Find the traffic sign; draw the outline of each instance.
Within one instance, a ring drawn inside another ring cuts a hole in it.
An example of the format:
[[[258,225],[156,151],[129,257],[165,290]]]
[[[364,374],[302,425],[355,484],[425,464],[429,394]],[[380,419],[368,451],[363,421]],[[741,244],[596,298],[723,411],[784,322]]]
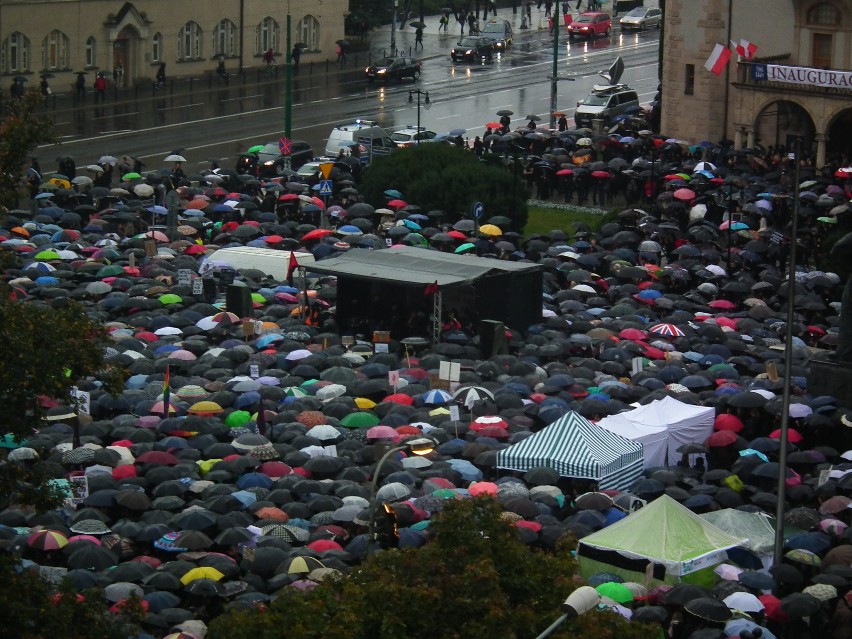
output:
[[[320,188],[319,193],[323,196],[328,196],[332,195],[332,181],[328,179],[324,179],[319,182]]]
[[[282,155],[290,155],[292,151],[292,142],[289,138],[285,137],[281,137],[279,140],[279,149]]]
[[[325,162],[319,164],[319,168],[324,179],[328,180],[330,178],[330,174],[333,167],[333,162]]]
[[[475,202],[472,207],[472,215],[477,219],[481,218],[484,212],[484,207],[482,202]]]

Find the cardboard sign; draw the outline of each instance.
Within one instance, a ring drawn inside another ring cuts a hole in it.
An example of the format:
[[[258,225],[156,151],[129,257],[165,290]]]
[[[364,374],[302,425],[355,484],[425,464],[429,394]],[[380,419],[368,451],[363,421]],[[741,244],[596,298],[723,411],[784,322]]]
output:
[[[460,421],[459,406],[454,404],[449,407],[450,419],[453,421]]]
[[[386,343],[376,343],[374,346],[374,352],[377,353],[388,353],[389,351],[389,345]]]
[[[89,495],[88,477],[84,475],[79,476],[73,476],[68,479],[69,483],[71,495],[70,502],[76,507],[83,503],[83,502]]]
[[[153,238],[145,238],[143,241],[143,246],[145,254],[149,258],[157,255],[157,241]]]
[[[439,369],[439,378],[448,382],[459,382],[460,376],[460,371],[461,367],[460,363],[444,362],[440,362]]]
[[[189,269],[178,269],[178,281],[179,285],[187,286],[191,285],[192,279],[192,271]]]
[[[634,357],[632,360],[632,365],[631,372],[632,370],[632,375],[636,375],[644,370],[644,358],[640,357]]]
[[[341,341],[342,345],[348,349],[355,344],[355,340],[354,336],[350,335],[345,335],[341,337]]]
[[[388,381],[391,386],[396,390],[396,389],[399,384],[400,376],[399,371],[388,371]]]
[[[204,291],[204,284],[202,278],[197,278],[192,281],[192,295],[203,295]]]
[[[86,391],[82,391],[73,386],[71,393],[76,401],[76,412],[79,414],[90,414],[90,393]]]
[[[250,367],[250,378],[255,379],[259,377],[259,365],[257,364],[251,364]]]

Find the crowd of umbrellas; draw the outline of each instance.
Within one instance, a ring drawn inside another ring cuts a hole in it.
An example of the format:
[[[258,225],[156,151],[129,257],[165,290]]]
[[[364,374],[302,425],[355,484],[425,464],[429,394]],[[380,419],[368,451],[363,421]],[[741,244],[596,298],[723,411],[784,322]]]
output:
[[[650,212],[632,207],[595,233],[581,226],[523,240],[505,217],[483,224],[426,215],[391,189],[386,202],[333,208],[339,226],[325,230],[262,210],[255,185],[227,192],[212,172],[196,185],[182,185],[177,240],[153,229],[128,238],[120,226],[158,212],[129,199],[147,184],[142,174],[75,212],[78,199],[37,196],[41,211],[13,211],[0,233],[0,249],[14,251],[24,265],[3,275],[15,298],[30,304],[73,299],[111,332],[106,361],[126,368],[125,390],[108,396],[94,379],[78,382],[91,401],[80,425],[81,447],[73,447],[69,407],[59,402],[49,412],[57,418],[25,441],[2,440],[7,463],[36,464],[59,479],[86,477],[85,488],[65,509],[38,515],[20,506],[0,511],[0,541],[26,565],[53,581],[67,575],[79,590],[100,587],[110,611],[133,594],[142,597],[146,612],[143,637],[204,636],[210,617],[228,608],[268,602],[283,588],[309,589],[358,565],[372,549],[367,532],[374,503],[388,503],[398,517],[400,549],[428,544],[430,520],[448,501],[486,495],[499,500],[524,543],[551,549],[566,532],[580,538],[626,516],[622,493],[567,481],[548,467],[510,474],[495,468],[497,454],[572,411],[594,421],[664,396],[717,408],[714,435],[680,450],[687,462],[706,455],[707,464],[650,469],[629,494],[649,501],[666,494],[699,514],[725,509],[775,514],[783,385],[791,384],[789,467],[784,560],[770,568],[726,562],[713,589],[685,584],[648,588],[605,573],[590,578],[607,606],[635,622],[672,626],[673,636],[727,637],[760,629],[764,636],[805,637],[852,625],[852,520],[852,418],[838,399],[810,391],[807,366],[816,351],[836,348],[842,283],[838,275],[803,266],[791,284],[770,251],[773,231],[784,232],[783,214],[761,228],[762,212],[790,211],[790,190],[766,176],[693,165],[658,166],[673,195],[655,202]],[[393,340],[385,353],[365,340],[344,344],[331,319],[337,297],[334,278],[310,278],[307,292],[251,268],[232,275],[251,290],[253,330],[220,302],[192,291],[212,248],[241,245],[307,250],[320,259],[357,247],[383,248],[386,236],[394,243],[504,259],[536,261],[545,267],[541,322],[524,331],[507,330],[509,353],[487,356],[473,334],[453,330],[440,342]],[[839,171],[802,185],[802,204],[841,217],[848,174]],[[732,230],[706,219],[712,190],[734,184],[746,214]],[[435,451],[426,456],[395,454],[381,468],[375,496],[369,490],[381,456],[388,448],[425,435],[435,441]],[[430,388],[430,378],[447,360],[462,364],[457,388]],[[790,380],[783,379],[787,304],[796,309]],[[207,234],[222,205],[237,218]],[[307,324],[305,299],[329,323]],[[683,145],[663,141],[660,153]]]

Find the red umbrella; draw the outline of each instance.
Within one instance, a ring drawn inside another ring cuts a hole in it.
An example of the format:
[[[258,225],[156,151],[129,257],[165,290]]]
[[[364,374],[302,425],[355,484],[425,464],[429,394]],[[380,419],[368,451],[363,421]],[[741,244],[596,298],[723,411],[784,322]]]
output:
[[[503,429],[508,429],[508,422],[499,416],[480,416],[471,422],[470,429],[476,432],[478,432],[485,428],[491,427],[495,427]]]
[[[317,552],[336,551],[343,551],[344,549],[341,545],[334,541],[329,539],[321,539],[310,542],[306,547]]]
[[[736,308],[736,305],[732,302],[728,300],[722,299],[718,299],[720,300],[715,300],[708,303],[709,307],[718,309],[731,310]]]
[[[498,122],[489,122],[485,124],[485,128],[490,129],[498,129],[502,128],[502,125]]]
[[[717,431],[731,431],[735,433],[741,432],[745,427],[743,423],[739,418],[732,414],[725,413],[717,416],[714,421],[714,429]]]
[[[170,453],[163,451],[148,451],[136,457],[136,462],[139,463],[155,464],[160,465],[177,465],[181,462],[179,459]]]
[[[29,547],[39,550],[48,551],[59,550],[68,544],[68,538],[58,531],[47,529],[43,529],[28,536],[27,543]]]
[[[796,429],[790,428],[788,430],[788,441],[794,444],[797,444],[803,440],[803,437]],[[781,429],[776,429],[769,434],[769,437],[772,439],[780,440],[781,436]]]
[[[611,176],[613,175],[606,171],[602,171],[598,170],[599,171],[592,171],[591,176],[594,178],[608,178],[613,177]]]
[[[315,229],[305,234],[302,238],[303,241],[315,240],[319,240],[328,235],[333,234],[334,231],[330,229]]]
[[[717,431],[707,438],[706,445],[712,447],[724,447],[732,445],[737,441],[738,437],[736,433],[732,431]]]
[[[686,201],[694,199],[696,196],[695,192],[690,189],[682,188],[674,191],[673,196],[675,199]]]
[[[562,176],[573,175],[574,171],[570,169],[561,169],[556,172],[557,177],[558,176]]]
[[[620,331],[619,336],[620,338],[629,340],[640,341],[647,339],[647,335],[644,331],[634,328],[627,328]]]
[[[397,393],[389,395],[382,400],[382,403],[390,402],[410,406],[414,404],[414,400],[411,396],[401,393]]]
[[[281,195],[280,195],[278,199],[280,201],[288,201],[299,200],[299,198],[297,194],[293,193],[286,193]]]
[[[403,200],[399,199],[393,199],[388,202],[388,206],[394,208],[400,208],[404,207],[408,205],[408,203]]]

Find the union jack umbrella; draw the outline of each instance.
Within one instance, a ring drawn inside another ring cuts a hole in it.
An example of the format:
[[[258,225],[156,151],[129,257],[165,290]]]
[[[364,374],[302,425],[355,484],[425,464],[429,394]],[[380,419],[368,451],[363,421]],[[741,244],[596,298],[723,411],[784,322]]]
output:
[[[649,331],[658,335],[672,337],[680,337],[685,336],[685,332],[675,325],[670,323],[661,323],[653,326],[648,329]]]

